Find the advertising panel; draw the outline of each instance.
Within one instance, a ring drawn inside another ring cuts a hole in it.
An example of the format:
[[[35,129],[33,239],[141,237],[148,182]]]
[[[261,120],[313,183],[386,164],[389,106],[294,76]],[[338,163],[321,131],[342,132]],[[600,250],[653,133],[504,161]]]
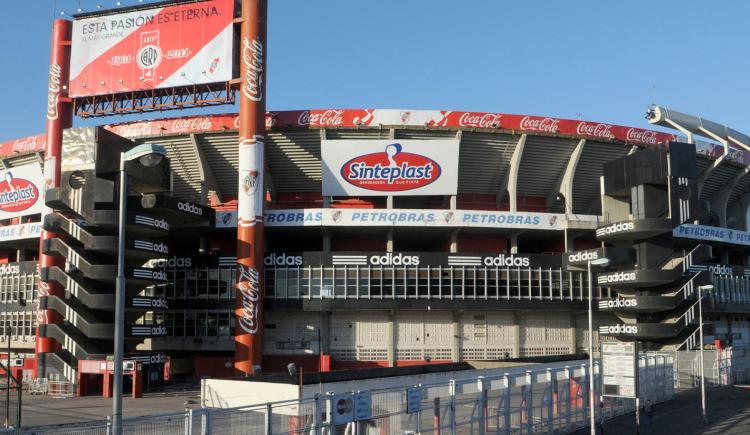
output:
[[[632,398],[636,396],[637,367],[636,344],[631,342],[611,342],[607,343],[602,343],[602,381],[603,395],[607,396],[624,397],[628,397]]]
[[[673,236],[677,238],[684,238],[718,242],[737,245],[750,246],[750,232],[720,227],[692,224],[683,224],[673,229]]]
[[[234,4],[233,0],[208,0],[144,9],[139,9],[106,15],[86,16],[75,20],[73,24],[69,96],[80,97],[212,83],[229,81],[232,77],[232,59]]]
[[[312,209],[284,209],[266,210],[264,216],[265,225],[269,227],[335,226],[346,227],[422,227],[426,228],[443,227],[506,228],[511,229],[546,230],[561,230],[566,227],[567,221],[564,214],[527,212],[479,211],[470,210],[420,209],[350,209],[314,208]],[[233,211],[217,211],[216,228],[237,228],[237,214]]]
[[[43,186],[43,177],[41,167],[37,162],[31,164],[15,167],[0,171],[0,219],[6,219],[35,214],[40,213],[44,210],[44,203],[41,197]]]
[[[321,145],[322,167],[322,193],[326,196],[359,196],[454,195],[457,190],[459,141],[455,139],[443,140],[389,140],[322,140]]]

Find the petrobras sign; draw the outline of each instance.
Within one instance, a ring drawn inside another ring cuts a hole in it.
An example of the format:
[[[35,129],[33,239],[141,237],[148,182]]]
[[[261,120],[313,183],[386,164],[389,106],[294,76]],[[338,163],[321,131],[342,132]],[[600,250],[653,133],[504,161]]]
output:
[[[546,230],[564,230],[566,223],[565,215],[552,213],[517,212],[460,210],[390,209],[330,209],[288,209],[266,210],[264,216],[264,224],[268,227],[336,226],[345,227],[448,227],[505,228]],[[219,228],[237,228],[236,212],[229,211],[221,212],[217,213],[216,225]]]
[[[74,98],[79,97],[204,84],[229,81],[232,77],[233,61],[233,34],[234,0],[208,0],[125,11],[118,13],[77,18],[73,21],[71,52],[69,95]]]
[[[40,213],[42,213],[44,206],[44,202],[42,196],[43,177],[41,168],[38,163],[30,164],[11,168],[0,171],[0,219],[7,219]]]
[[[321,147],[323,179],[322,192],[324,196],[354,196],[455,195],[457,190],[459,140],[453,139],[440,139],[438,140],[322,140]]]
[[[40,237],[42,230],[42,226],[41,222],[34,222],[32,223],[28,223],[4,226],[0,228],[0,242],[27,239],[31,239]]]
[[[691,224],[683,224],[673,229],[673,236],[677,238],[684,238],[711,241],[737,245],[750,246],[750,232],[743,231],[721,227]]]

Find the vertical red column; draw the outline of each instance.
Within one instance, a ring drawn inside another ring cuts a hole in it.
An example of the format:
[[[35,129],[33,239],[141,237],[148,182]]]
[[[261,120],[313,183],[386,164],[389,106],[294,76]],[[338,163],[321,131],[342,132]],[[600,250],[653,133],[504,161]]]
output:
[[[265,91],[265,26],[267,6],[266,0],[243,0],[242,7],[240,74],[239,157],[237,272],[236,298],[235,369],[245,374],[252,374],[260,372],[262,357],[263,311],[263,260],[264,246],[263,209],[265,198],[264,177]]]
[[[60,160],[63,130],[72,126],[73,111],[72,104],[67,94],[69,77],[70,47],[72,21],[57,19],[53,24],[48,87],[46,121],[46,133],[44,171],[44,190],[60,186]],[[64,296],[64,288],[56,283],[39,280],[37,289],[40,305],[36,315],[38,325],[62,322],[62,316],[55,311],[47,309],[42,303],[42,297],[58,295]],[[37,326],[35,351],[37,358],[36,377],[46,376],[44,353],[59,351],[60,344],[53,339],[40,336]],[[63,258],[44,255],[42,248],[45,240],[57,237],[54,233],[43,231],[40,238],[39,269],[56,266],[65,267]],[[43,215],[49,212],[47,209]]]

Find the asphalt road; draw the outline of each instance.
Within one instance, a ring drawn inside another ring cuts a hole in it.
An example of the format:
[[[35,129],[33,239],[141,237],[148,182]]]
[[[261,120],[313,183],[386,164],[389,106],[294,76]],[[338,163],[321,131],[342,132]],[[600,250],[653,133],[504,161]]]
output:
[[[707,406],[708,424],[702,421],[700,390],[699,388],[678,392],[674,400],[661,404],[655,405],[653,419],[650,425],[644,423],[640,432],[643,435],[677,434],[682,435],[750,435],[750,393],[746,387],[736,387],[707,387]],[[630,435],[635,434],[635,418],[633,412],[611,420],[604,425],[604,435]],[[575,435],[586,435],[590,433],[588,429],[577,431]]]
[[[53,398],[46,396],[38,396],[24,395],[22,402],[23,406],[22,427],[26,428],[40,426],[55,425],[105,419],[112,413],[112,401],[98,396],[77,397],[69,398]],[[170,412],[179,412],[185,409],[185,401],[191,400],[196,403],[188,406],[193,408],[200,407],[200,396],[198,391],[170,395],[146,396],[140,399],[124,398],[123,405],[123,415],[128,417]],[[2,400],[3,412],[4,417],[4,400]]]

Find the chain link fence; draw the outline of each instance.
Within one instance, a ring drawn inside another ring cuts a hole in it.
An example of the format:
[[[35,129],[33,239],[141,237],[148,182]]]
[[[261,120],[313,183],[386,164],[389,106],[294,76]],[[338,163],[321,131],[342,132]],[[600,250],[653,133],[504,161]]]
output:
[[[559,434],[572,432],[588,425],[589,400],[588,381],[591,374],[586,364],[545,369],[496,376],[456,379],[441,383],[368,391],[367,409],[361,414],[343,406],[342,397],[355,397],[359,392],[339,394],[317,394],[311,398],[224,409],[206,408],[187,410],[183,412],[124,419],[124,433],[128,435],[174,434],[195,435],[284,435],[299,434],[322,435],[443,434]],[[650,399],[654,403],[670,400],[674,396],[672,356],[649,355],[640,357],[640,396],[642,400]],[[22,431],[28,435],[109,435],[111,428],[108,421]],[[608,419],[634,410],[634,400],[603,397],[595,390],[599,418]],[[599,373],[596,366],[594,376],[598,386]],[[350,418],[340,418],[347,413],[353,414]]]

